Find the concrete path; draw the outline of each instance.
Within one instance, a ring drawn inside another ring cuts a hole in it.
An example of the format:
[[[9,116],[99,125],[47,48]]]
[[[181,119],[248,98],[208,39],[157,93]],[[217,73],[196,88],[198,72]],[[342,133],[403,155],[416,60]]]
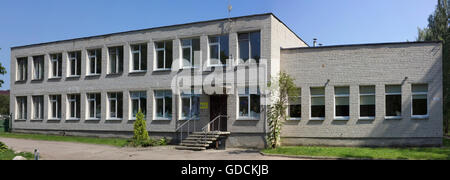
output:
[[[0,137],[0,141],[4,142],[9,147],[16,151],[29,152],[34,152],[34,149],[39,149],[42,159],[47,160],[299,160],[298,158],[278,157],[262,156],[257,150],[235,149],[220,150],[190,151],[178,150],[174,149],[174,146],[166,146],[146,148],[121,148],[112,146],[65,142],[45,141],[19,139],[11,138],[6,138]]]

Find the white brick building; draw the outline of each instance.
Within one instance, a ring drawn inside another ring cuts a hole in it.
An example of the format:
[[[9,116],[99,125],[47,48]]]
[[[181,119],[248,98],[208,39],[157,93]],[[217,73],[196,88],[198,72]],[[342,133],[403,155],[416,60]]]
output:
[[[132,136],[134,117],[139,108],[145,113],[150,136],[171,138],[176,143],[181,131],[190,123],[190,131],[200,131],[215,119],[212,129],[229,132],[226,145],[233,147],[265,147],[265,135],[268,130],[265,109],[267,97],[257,89],[252,78],[264,83],[283,70],[296,79],[295,83],[301,88],[301,95],[292,98],[289,111],[292,117],[283,127],[283,144],[365,145],[442,145],[442,46],[439,42],[419,43],[396,43],[315,47],[310,47],[275,16],[271,13],[161,27],[17,47],[11,47],[11,112],[13,116],[13,130],[17,132],[62,133],[69,135],[119,137],[128,137]],[[173,91],[173,80],[182,74],[195,75],[188,89]],[[216,90],[223,90],[227,93],[208,93],[204,83],[210,79]],[[259,62],[265,71],[258,70],[259,76],[251,76],[252,66],[251,62]],[[225,76],[220,72],[222,68],[229,70]],[[217,122],[219,114],[227,117]],[[241,82],[239,77],[247,77]]]

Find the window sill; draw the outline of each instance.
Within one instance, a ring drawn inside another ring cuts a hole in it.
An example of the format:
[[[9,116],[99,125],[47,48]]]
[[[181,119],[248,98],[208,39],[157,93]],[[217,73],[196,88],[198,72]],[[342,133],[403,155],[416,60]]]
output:
[[[412,118],[410,119],[420,120],[425,119],[429,119],[429,115],[415,115],[410,117]]]
[[[79,121],[81,119],[79,118],[68,118],[67,121]]]
[[[78,75],[69,75],[71,76],[67,76],[67,78],[80,78],[82,76]]]
[[[225,67],[228,65],[226,64],[216,64],[212,65],[209,65],[206,67],[210,68],[221,67]]]
[[[19,83],[24,83],[28,80],[17,80],[14,82]]]
[[[45,79],[42,78],[40,79],[33,79],[30,81],[36,81],[34,82],[39,81],[43,81]]]
[[[90,74],[86,75],[86,77],[97,77],[102,75],[100,74]]]
[[[86,121],[100,121],[102,119],[98,118],[90,118],[86,119]]]
[[[169,118],[163,118],[157,117],[152,119],[155,121],[170,121],[173,119]]]
[[[134,71],[130,71],[129,74],[136,74],[145,73],[148,71],[146,70],[132,70]]]
[[[311,117],[310,120],[317,121],[323,121],[326,119],[323,117],[324,118],[320,117]]]
[[[170,71],[173,69],[155,69],[152,71],[159,72],[163,72]]]
[[[122,118],[110,118],[106,119],[106,121],[121,121],[124,119]],[[134,118],[134,120],[135,120],[135,119]]]
[[[201,119],[199,118],[181,118],[177,120],[180,121],[184,121],[193,120],[197,121]]]
[[[242,121],[258,121],[261,119],[258,117],[239,117],[235,120]]]
[[[43,121],[43,119],[32,119],[29,121]]]
[[[16,119],[13,121],[26,121],[28,119]]]
[[[290,117],[292,118],[287,118],[288,121],[301,121],[301,118],[297,117]]]
[[[403,118],[400,116],[386,116],[385,119],[388,120],[399,120]]]
[[[348,121],[350,118],[347,116],[343,116],[341,117],[334,117],[334,120],[337,121]]]
[[[359,120],[373,120],[376,118],[374,117],[359,117]]]
[[[61,118],[49,118],[48,121],[61,121]]]
[[[58,80],[62,78],[63,77],[49,77],[48,80]]]

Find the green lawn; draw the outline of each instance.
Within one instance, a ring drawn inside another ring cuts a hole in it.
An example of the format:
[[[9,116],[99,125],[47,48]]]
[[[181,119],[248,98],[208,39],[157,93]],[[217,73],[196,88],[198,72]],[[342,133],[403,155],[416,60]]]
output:
[[[24,153],[25,152],[18,153],[14,153],[14,151],[10,149],[7,150],[3,152],[0,152],[0,160],[11,160],[16,156],[20,156],[24,157],[29,160],[32,160],[34,155],[33,154],[28,152]]]
[[[1,132],[0,137],[11,138],[27,139],[36,140],[57,141],[68,142],[75,142],[82,143],[95,144],[108,145],[122,147],[126,146],[128,144],[127,139],[113,138],[102,138],[86,137],[64,136],[52,135],[30,134],[11,133],[7,133]]]
[[[338,158],[354,158],[377,159],[397,159],[420,160],[450,160],[450,140],[444,138],[444,147],[438,148],[376,148],[354,147],[328,147],[306,146],[289,146],[281,147],[274,149],[266,149],[261,152],[269,154],[296,155],[305,156],[337,157]]]

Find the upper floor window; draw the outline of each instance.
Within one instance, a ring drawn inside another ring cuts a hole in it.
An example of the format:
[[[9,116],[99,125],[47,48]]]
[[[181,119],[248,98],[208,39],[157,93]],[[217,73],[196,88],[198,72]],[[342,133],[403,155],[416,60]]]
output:
[[[108,93],[108,107],[109,105],[108,112],[108,119],[119,119],[123,118],[123,94],[120,92],[111,92],[113,93]]]
[[[258,91],[254,91],[249,88],[245,88],[245,90],[244,91],[240,90],[239,95],[238,103],[239,107],[239,118],[259,118],[260,116],[260,95]]]
[[[133,119],[136,118],[136,114],[140,111],[139,110],[144,114],[145,117],[147,108],[146,106],[147,104],[147,96],[145,91],[141,91],[139,92],[130,92],[131,103],[132,107],[132,112],[131,116]]]
[[[183,67],[198,67],[200,63],[200,54],[201,56],[200,49],[200,39],[198,38],[194,38],[192,39],[185,39],[181,40],[182,50],[182,63]]]
[[[18,58],[17,61],[17,75],[16,77],[17,81],[26,81],[27,79],[27,66],[28,58],[26,57],[22,57],[24,58]]]
[[[147,52],[148,52],[147,48],[147,44],[140,44],[136,45],[132,45],[131,48],[132,58],[132,62],[131,67],[132,65],[132,71],[146,71],[147,69]]]
[[[32,98],[33,108],[32,106],[33,114],[32,119],[35,120],[42,120],[45,118],[43,117],[44,111],[43,100],[43,96],[33,96]]]
[[[25,96],[23,97],[18,97],[16,98],[17,104],[16,118],[19,120],[26,120],[27,118],[27,97]]]
[[[62,73],[62,54],[60,53],[56,54],[52,54],[50,55],[51,65],[50,72],[51,70],[51,78],[57,78],[61,77]]]
[[[301,117],[301,90],[299,87],[298,90],[294,95],[288,97],[288,105],[289,103],[288,110],[288,115],[290,119],[300,119]]]
[[[171,69],[172,64],[173,60],[173,45],[172,47],[173,42],[171,41],[164,41],[160,42],[156,42],[155,44],[156,50],[156,69],[159,70],[164,70]]]
[[[311,118],[314,119],[318,119],[323,120],[325,117],[325,88],[323,87],[312,87],[314,88],[310,88],[311,98]]]
[[[360,117],[363,118],[368,118],[373,119],[375,116],[375,111],[376,107],[375,104],[376,101],[375,86],[361,86],[359,87],[360,99]]]
[[[68,53],[69,57],[69,64],[68,62],[69,68],[69,75],[72,76],[80,76],[81,74],[81,51],[77,51],[73,52],[70,52]]]
[[[69,106],[68,111],[69,119],[79,119],[80,117],[80,94],[71,94],[67,95]]]
[[[415,117],[424,117],[428,116],[428,97],[427,99],[428,93],[428,85],[426,84],[413,84],[412,87],[412,116]]]
[[[101,49],[97,49],[93,50],[89,50],[88,52],[89,66],[89,75],[100,75],[101,73],[101,68],[102,60]]]
[[[123,72],[123,47],[121,46],[117,47],[112,47],[108,48],[109,56],[109,74],[118,74]]]
[[[238,34],[239,52],[239,60],[245,63],[250,59],[254,60],[257,64],[259,61],[261,56],[260,47],[261,49],[260,36],[260,32],[258,31],[259,32],[240,33]]]
[[[388,85],[385,87],[386,103],[386,116],[389,117],[396,117],[396,118],[401,116],[401,86],[399,85]]]
[[[180,97],[181,101],[181,106],[180,111],[181,109],[180,118],[181,119],[192,119],[199,118],[200,96],[192,91],[188,93],[181,93]]]
[[[89,93],[88,95],[87,93],[88,109],[88,118],[91,119],[100,119],[101,117],[101,94],[99,93]]]
[[[155,105],[155,118],[158,119],[166,119],[170,120],[172,117],[172,91],[170,90],[156,90],[154,91]]]
[[[224,35],[220,36],[213,36],[209,37],[209,65],[226,65],[229,57],[229,36],[227,35]]]
[[[347,120],[349,117],[349,109],[350,111],[349,100],[350,94],[349,87],[335,87],[335,118],[338,119],[343,119]]]
[[[61,95],[50,95],[49,98],[50,105],[50,109],[49,114],[50,112],[50,118],[48,119],[60,119],[61,117]]]
[[[34,56],[33,59],[33,80],[41,80],[45,77],[43,77],[44,73],[44,56]]]

